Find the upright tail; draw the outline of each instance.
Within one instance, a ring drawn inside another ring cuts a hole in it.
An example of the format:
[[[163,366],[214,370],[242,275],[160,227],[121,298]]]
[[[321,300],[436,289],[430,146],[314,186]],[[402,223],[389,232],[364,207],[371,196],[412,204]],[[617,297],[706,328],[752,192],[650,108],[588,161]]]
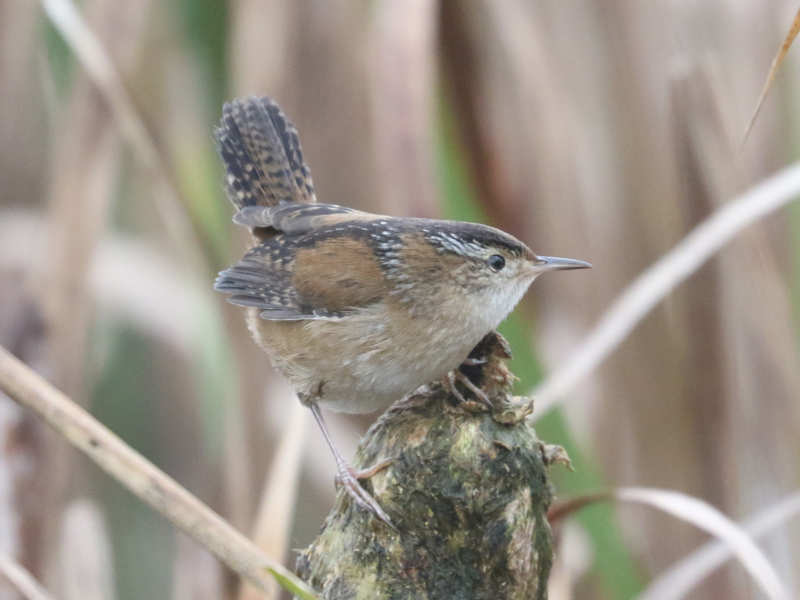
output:
[[[222,119],[215,133],[219,152],[226,169],[226,185],[229,198],[239,211],[251,207],[273,207],[286,202],[312,203],[316,201],[310,170],[304,161],[297,130],[275,102],[269,98],[250,97],[234,100],[224,105]]]

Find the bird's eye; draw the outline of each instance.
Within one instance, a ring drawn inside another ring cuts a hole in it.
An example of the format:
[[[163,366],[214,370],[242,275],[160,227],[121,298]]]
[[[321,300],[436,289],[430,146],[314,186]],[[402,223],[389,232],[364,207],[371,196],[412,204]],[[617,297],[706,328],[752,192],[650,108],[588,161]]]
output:
[[[495,272],[502,270],[504,267],[506,262],[503,256],[497,254],[491,255],[488,259],[488,264],[492,270],[497,271]]]

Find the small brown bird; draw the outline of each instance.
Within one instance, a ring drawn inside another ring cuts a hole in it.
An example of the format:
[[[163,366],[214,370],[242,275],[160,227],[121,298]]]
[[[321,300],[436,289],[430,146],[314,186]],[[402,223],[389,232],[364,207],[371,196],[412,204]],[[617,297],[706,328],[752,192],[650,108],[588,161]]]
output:
[[[310,171],[303,158],[297,131],[275,102],[267,98],[237,99],[225,105],[216,136],[226,170],[228,195],[238,210],[233,222],[250,228],[257,242],[240,262],[219,274],[214,289],[230,294],[229,301],[248,308],[247,323],[256,342],[268,353],[274,366],[291,382],[301,401],[310,407],[337,462],[339,480],[357,503],[391,525],[389,517],[357,481],[377,469],[356,473],[336,450],[318,406],[349,413],[366,413],[385,408],[423,384],[448,376],[454,393],[463,399],[454,384],[459,368],[476,344],[508,315],[537,276],[551,270],[591,267],[584,261],[535,255],[524,243],[497,229],[480,224],[371,214],[336,205],[317,204]],[[461,382],[482,402],[489,399],[464,377]]]

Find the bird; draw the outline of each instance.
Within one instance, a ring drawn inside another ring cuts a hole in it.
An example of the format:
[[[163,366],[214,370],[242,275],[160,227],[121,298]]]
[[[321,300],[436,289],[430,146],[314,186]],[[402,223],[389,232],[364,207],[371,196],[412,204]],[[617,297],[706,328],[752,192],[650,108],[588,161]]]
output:
[[[424,384],[446,378],[458,400],[465,399],[454,383],[459,380],[479,402],[489,399],[458,370],[478,342],[505,319],[539,275],[553,270],[589,268],[591,264],[581,260],[537,255],[520,240],[494,227],[476,223],[374,214],[339,205],[318,203],[309,165],[304,160],[297,129],[273,99],[266,97],[245,97],[226,102],[214,137],[225,169],[226,193],[236,209],[232,222],[251,230],[253,245],[237,263],[219,273],[214,285],[231,303],[246,308],[246,323],[255,343],[265,351],[274,367],[289,381],[301,402],[309,407],[337,463],[337,480],[356,503],[393,528],[391,519],[360,483],[392,460],[356,472],[337,449],[319,407],[345,413],[369,413],[382,410]]]

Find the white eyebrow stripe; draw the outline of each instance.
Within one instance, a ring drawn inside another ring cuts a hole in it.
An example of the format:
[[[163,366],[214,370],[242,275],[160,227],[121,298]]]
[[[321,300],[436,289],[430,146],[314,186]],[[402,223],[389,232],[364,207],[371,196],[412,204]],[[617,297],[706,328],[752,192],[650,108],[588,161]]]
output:
[[[444,250],[453,252],[460,255],[480,259],[484,257],[487,249],[484,245],[470,241],[466,241],[459,237],[448,232],[436,232],[428,236],[431,241],[439,246]]]

